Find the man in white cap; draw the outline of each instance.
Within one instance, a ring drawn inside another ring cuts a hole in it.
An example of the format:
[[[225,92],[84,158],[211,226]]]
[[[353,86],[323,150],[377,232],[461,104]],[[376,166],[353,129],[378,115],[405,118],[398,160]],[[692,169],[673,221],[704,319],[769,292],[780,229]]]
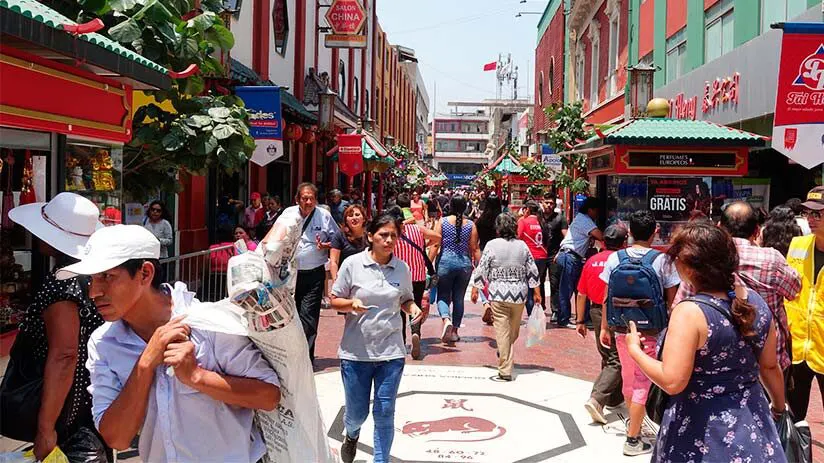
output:
[[[56,277],[65,278],[80,274],[93,276],[89,292],[106,323],[94,332],[89,342],[87,367],[91,375],[92,413],[95,425],[108,445],[116,449],[127,449],[136,435],[140,434],[139,451],[142,460],[155,462],[236,461],[256,462],[265,454],[265,443],[252,421],[255,409],[273,410],[279,402],[280,393],[277,375],[248,338],[194,329],[185,325],[182,317],[174,317],[171,297],[160,289],[161,282],[157,272],[160,244],[151,232],[137,225],[118,225],[98,230],[90,237],[81,261],[59,270]],[[174,367],[174,376],[167,374],[167,367]]]

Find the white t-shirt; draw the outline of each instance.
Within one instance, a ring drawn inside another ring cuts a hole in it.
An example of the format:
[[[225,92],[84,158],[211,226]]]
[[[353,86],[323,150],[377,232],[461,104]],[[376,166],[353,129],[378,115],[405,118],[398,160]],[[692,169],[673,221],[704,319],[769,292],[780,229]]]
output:
[[[675,287],[681,283],[680,277],[674,265],[671,265],[669,257],[662,252],[653,262],[652,266],[656,273],[664,289]],[[604,282],[608,284],[612,271],[618,267],[620,260],[617,251],[609,256],[600,275],[600,279]],[[640,258],[647,254],[651,249],[643,248],[631,247],[626,249],[628,256],[635,258]]]

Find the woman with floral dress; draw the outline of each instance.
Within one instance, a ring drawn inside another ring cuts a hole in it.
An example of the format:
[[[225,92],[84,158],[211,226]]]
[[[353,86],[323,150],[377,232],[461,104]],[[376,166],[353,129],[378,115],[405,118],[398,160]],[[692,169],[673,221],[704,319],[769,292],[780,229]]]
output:
[[[682,279],[697,289],[698,295],[681,302],[673,309],[668,327],[659,338],[660,361],[647,356],[640,346],[642,341],[632,321],[627,339],[629,353],[649,378],[671,396],[663,416],[653,458],[654,462],[757,462],[782,462],[786,460],[772,417],[785,411],[784,384],[776,353],[776,331],[769,308],[760,296],[735,282],[734,273],[739,265],[735,244],[727,232],[710,224],[690,223],[677,233],[668,252]],[[764,393],[765,388],[772,401],[770,406]]]

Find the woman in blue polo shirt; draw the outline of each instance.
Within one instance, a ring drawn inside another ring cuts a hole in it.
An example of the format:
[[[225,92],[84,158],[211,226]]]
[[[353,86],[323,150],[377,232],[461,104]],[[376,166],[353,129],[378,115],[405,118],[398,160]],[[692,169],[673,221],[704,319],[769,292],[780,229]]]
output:
[[[421,311],[414,301],[411,272],[406,264],[392,254],[400,237],[401,224],[393,215],[383,214],[371,223],[368,230],[369,249],[350,257],[343,263],[332,289],[332,308],[346,314],[344,332],[338,351],[345,394],[345,406],[344,423],[346,434],[341,451],[342,462],[350,463],[354,460],[361,426],[368,416],[372,385],[375,385],[375,402],[373,406],[374,432],[374,462],[379,463],[390,461],[390,451],[394,433],[394,412],[396,398],[405,362],[406,350],[402,335],[401,310],[413,318],[413,324],[420,323]]]

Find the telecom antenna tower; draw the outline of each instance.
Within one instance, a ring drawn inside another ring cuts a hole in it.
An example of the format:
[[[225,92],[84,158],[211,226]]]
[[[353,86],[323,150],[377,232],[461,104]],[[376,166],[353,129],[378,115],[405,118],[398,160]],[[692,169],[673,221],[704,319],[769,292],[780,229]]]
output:
[[[496,94],[496,99],[500,99],[504,98],[504,86],[506,88],[509,98],[514,100],[518,98],[517,90],[518,84],[518,66],[513,66],[511,55],[511,53],[504,58],[503,54],[499,54],[498,64],[496,70],[497,83]]]

